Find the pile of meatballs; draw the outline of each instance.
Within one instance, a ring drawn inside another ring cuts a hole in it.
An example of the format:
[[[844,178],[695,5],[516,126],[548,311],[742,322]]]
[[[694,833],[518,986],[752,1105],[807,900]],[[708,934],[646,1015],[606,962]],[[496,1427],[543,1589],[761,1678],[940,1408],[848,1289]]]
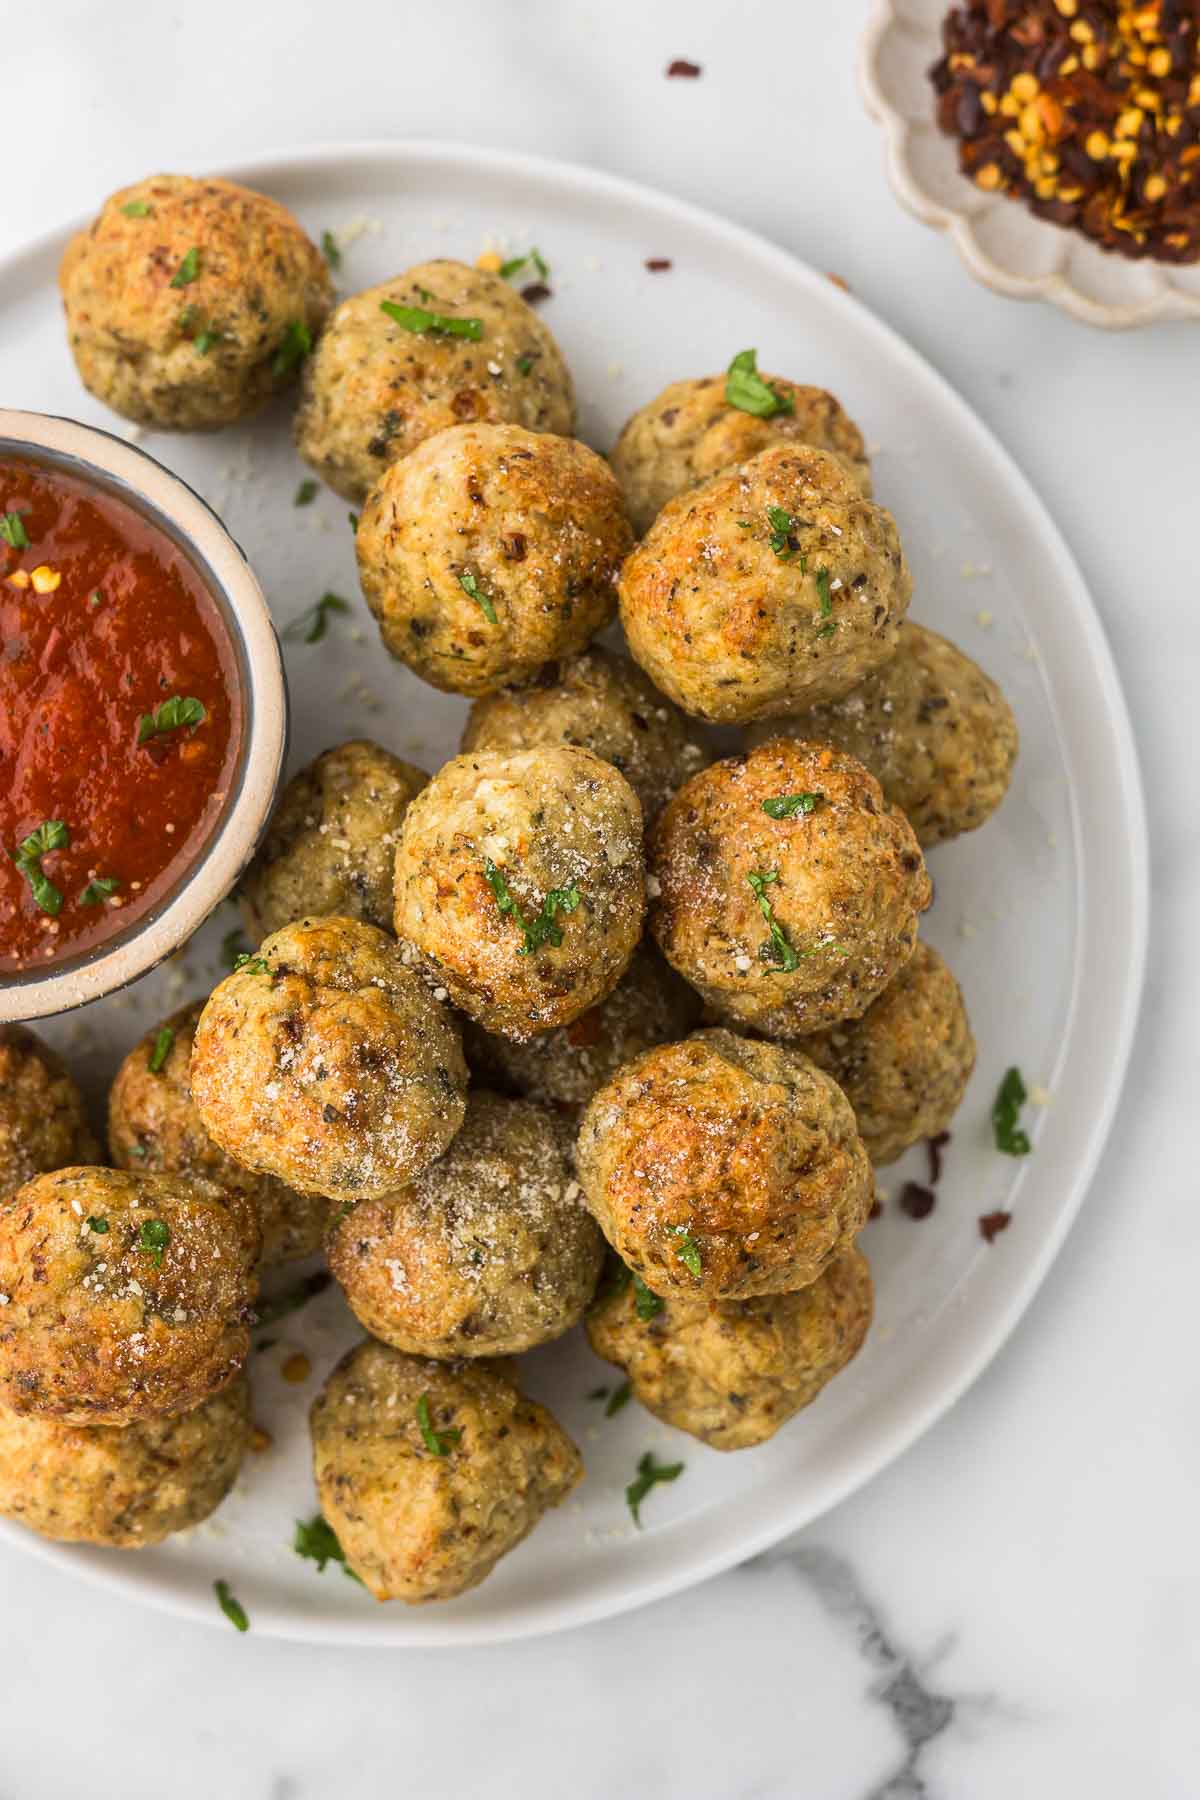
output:
[[[85,384],[120,412],[155,427],[214,428],[247,416],[291,376],[279,353],[303,326],[296,444],[316,474],[356,506],[360,579],[387,651],[428,683],[470,699],[459,754],[432,776],[371,741],[331,746],[288,785],[238,896],[255,946],[215,989],[146,1033],[112,1083],[105,1167],[69,1073],[30,1032],[0,1038],[0,1511],[49,1536],[129,1547],[153,1543],[207,1516],[233,1484],[251,1432],[246,1367],[260,1268],[321,1252],[366,1335],[330,1374],[310,1414],[320,1507],[350,1568],[378,1599],[445,1600],[477,1584],[584,1475],[579,1451],[549,1412],[522,1393],[512,1359],[578,1325],[652,1414],[721,1451],[759,1445],[816,1398],[861,1347],[872,1315],[871,1271],[857,1242],[875,1201],[873,1169],[948,1127],[974,1064],[973,1038],[955,976],[917,930],[932,893],[923,851],[982,825],[1006,793],[1018,740],[997,685],[952,643],[907,618],[912,583],[895,521],[874,499],[862,435],[832,396],[737,359],[727,374],[676,381],[630,419],[607,461],[575,439],[572,377],[544,321],[497,271],[439,259],[334,305],[325,262],[281,206],[229,183],[159,176],[115,195],[64,258],[62,284],[72,347]],[[717,755],[708,726],[744,728],[736,753]],[[618,612],[630,656],[593,643]]]

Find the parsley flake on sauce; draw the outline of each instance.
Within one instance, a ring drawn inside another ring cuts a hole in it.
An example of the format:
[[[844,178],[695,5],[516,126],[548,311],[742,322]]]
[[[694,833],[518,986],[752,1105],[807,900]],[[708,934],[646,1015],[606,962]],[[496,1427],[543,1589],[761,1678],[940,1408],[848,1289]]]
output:
[[[90,880],[81,893],[79,903],[84,906],[100,905],[121,887],[118,878],[101,876]]]
[[[480,341],[483,336],[483,321],[476,317],[455,317],[386,300],[380,303],[380,309],[404,329],[419,335],[429,333]]]
[[[163,702],[151,713],[138,716],[137,742],[139,746],[156,736],[185,727],[193,727],[203,723],[207,716],[205,707],[198,698],[173,695]]]
[[[222,1611],[229,1620],[240,1633],[246,1633],[250,1628],[250,1621],[245,1609],[233,1594],[227,1581],[219,1579],[214,1582],[214,1591]]]
[[[1013,1156],[1022,1156],[1030,1153],[1032,1146],[1027,1133],[1018,1124],[1020,1112],[1028,1096],[1025,1084],[1017,1067],[1013,1066],[1006,1071],[993,1104],[991,1115],[996,1148],[1003,1153]]]
[[[51,916],[57,916],[61,908],[63,897],[61,892],[45,874],[42,865],[42,858],[53,851],[69,846],[70,840],[69,828],[62,820],[48,820],[38,826],[19,843],[12,859],[21,875],[28,881],[34,901],[40,910]]]
[[[799,967],[799,959],[783,928],[775,918],[772,903],[766,892],[767,887],[779,881],[778,869],[749,873],[746,879],[755,895],[759,909],[769,928],[769,952],[764,945],[765,959],[771,961],[784,972],[793,972]]]
[[[416,1417],[426,1448],[436,1457],[444,1457],[460,1442],[462,1434],[460,1428],[446,1428],[439,1432],[433,1428],[428,1394],[423,1393],[416,1403]]]
[[[192,247],[187,251],[170,283],[171,288],[180,289],[189,285],[197,279],[201,268],[201,255],[199,247]]]
[[[732,360],[727,371],[725,397],[728,404],[757,417],[766,418],[794,412],[794,400],[791,394],[774,389],[757,372],[757,350],[750,349],[739,353]]]
[[[492,624],[498,623],[497,615],[491,599],[480,587],[476,576],[470,572],[459,574],[458,580],[461,587],[480,607],[487,621]]]
[[[824,798],[822,793],[814,791],[771,797],[762,802],[762,810],[770,817],[777,820],[812,814]]]
[[[30,541],[26,531],[21,512],[9,511],[0,516],[0,537],[11,547],[18,550],[30,547]]]
[[[347,613],[352,609],[348,601],[332,592],[325,592],[317,602],[285,627],[283,634],[285,639],[301,638],[307,644],[314,644],[325,638],[328,628],[329,615]]]
[[[685,1466],[683,1462],[668,1465],[657,1463],[652,1452],[646,1452],[638,1462],[636,1478],[626,1487],[625,1497],[636,1525],[641,1529],[640,1506],[653,1487],[660,1483],[673,1482],[683,1471]]]
[[[165,1065],[175,1039],[175,1032],[170,1026],[164,1026],[158,1031],[148,1059],[148,1068],[150,1073],[159,1074]]]
[[[525,918],[503,874],[490,858],[484,858],[485,877],[501,914],[512,917],[524,933],[524,942],[517,955],[528,956],[548,942],[556,948],[563,942],[563,933],[555,921],[558,913],[570,914],[581,904],[582,895],[574,882],[568,887],[551,889],[545,895],[539,912],[531,921]]]

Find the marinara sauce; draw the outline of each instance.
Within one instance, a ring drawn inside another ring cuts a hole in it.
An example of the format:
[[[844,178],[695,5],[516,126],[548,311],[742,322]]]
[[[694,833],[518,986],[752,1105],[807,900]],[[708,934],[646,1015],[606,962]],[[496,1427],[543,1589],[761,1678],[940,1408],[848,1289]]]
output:
[[[76,478],[23,459],[0,462],[0,976],[92,948],[162,901],[202,845],[222,809],[236,760],[242,725],[233,646],[199,573],[165,533],[123,501]]]

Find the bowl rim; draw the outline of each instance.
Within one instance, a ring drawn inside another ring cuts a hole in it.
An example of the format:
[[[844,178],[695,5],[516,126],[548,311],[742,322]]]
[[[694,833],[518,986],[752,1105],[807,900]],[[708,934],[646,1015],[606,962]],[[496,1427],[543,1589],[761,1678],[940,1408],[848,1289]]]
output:
[[[74,965],[0,974],[0,1023],[21,1022],[63,1013],[116,991],[143,976],[182,945],[226,897],[260,841],[283,774],[288,734],[288,699],[281,649],[263,590],[244,552],[209,503],[148,451],[106,429],[56,415],[0,407],[0,439],[14,455],[44,456],[78,478],[114,489],[191,554],[199,576],[217,603],[235,653],[245,719],[240,762],[224,812],[164,900],[134,923],[119,938],[101,943]]]

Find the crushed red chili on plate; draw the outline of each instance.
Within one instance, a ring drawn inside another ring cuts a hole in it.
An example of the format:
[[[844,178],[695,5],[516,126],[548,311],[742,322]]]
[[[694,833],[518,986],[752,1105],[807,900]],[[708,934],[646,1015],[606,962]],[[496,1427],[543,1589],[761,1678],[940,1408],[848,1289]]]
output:
[[[944,55],[930,69],[939,127],[959,140],[959,166],[980,188],[1023,200],[1038,218],[1078,231],[1110,252],[1171,263],[1200,261],[1200,0],[988,0],[968,0],[951,8],[943,24]]]
[[[702,73],[702,66],[686,59],[678,58],[671,61],[666,70],[667,78],[685,78],[692,79],[699,78]]]
[[[981,1235],[990,1244],[1000,1232],[1006,1229],[1011,1221],[1012,1215],[1009,1211],[998,1210],[979,1217],[978,1222]]]
[[[912,1181],[906,1181],[900,1190],[899,1203],[902,1211],[911,1219],[922,1220],[931,1214],[936,1204],[936,1197],[931,1189]]]
[[[520,289],[521,298],[528,304],[535,305],[552,297],[552,291],[546,283],[542,282],[528,283]]]
[[[218,818],[236,761],[241,720],[234,651],[199,572],[167,535],[122,499],[58,471],[18,458],[0,463],[0,514],[20,520],[0,537],[0,972],[38,966],[99,944],[163,900]]]
[[[650,257],[645,260],[645,268],[651,272],[662,272],[670,270],[672,266],[672,259],[661,257]]]
[[[929,1181],[931,1186],[936,1186],[941,1177],[943,1166],[942,1152],[951,1140],[951,1132],[943,1131],[932,1136],[925,1141],[929,1162]]]

